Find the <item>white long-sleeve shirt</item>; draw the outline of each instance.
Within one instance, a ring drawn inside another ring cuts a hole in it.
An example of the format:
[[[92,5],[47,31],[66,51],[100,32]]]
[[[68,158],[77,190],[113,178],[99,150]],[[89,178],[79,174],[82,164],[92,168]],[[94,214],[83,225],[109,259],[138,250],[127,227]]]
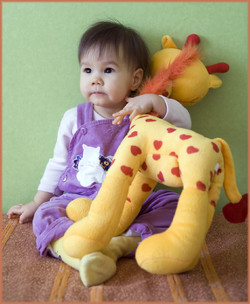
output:
[[[60,177],[63,172],[67,167],[68,153],[70,143],[72,138],[77,130],[77,106],[65,112],[60,124],[58,132],[57,139],[54,149],[53,157],[48,161],[45,171],[39,185],[38,190],[51,193],[57,195],[57,185]],[[178,127],[189,129],[191,128],[191,120],[189,112],[180,103],[173,99],[168,98],[161,96],[165,101],[167,110],[165,115],[163,119]],[[106,119],[99,115],[95,112],[93,114],[93,119],[95,120]]]

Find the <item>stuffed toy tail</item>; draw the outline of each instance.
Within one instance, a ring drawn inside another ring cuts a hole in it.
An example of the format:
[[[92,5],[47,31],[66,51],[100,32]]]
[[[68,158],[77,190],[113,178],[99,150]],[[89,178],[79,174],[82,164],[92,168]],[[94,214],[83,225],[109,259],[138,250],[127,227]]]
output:
[[[238,189],[236,182],[234,163],[230,148],[228,144],[223,140],[219,138],[215,139],[221,143],[221,148],[224,159],[224,166],[225,170],[224,181],[224,188],[227,196],[230,201],[230,203],[223,207],[223,212],[224,216],[229,222],[234,223],[240,223],[245,221],[247,216],[248,210],[248,194],[241,195]]]

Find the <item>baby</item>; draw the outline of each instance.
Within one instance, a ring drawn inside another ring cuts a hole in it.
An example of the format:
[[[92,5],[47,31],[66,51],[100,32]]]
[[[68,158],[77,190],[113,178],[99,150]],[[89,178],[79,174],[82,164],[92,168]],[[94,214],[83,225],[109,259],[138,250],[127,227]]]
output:
[[[116,259],[135,251],[139,241],[153,234],[166,230],[170,225],[174,215],[179,195],[167,190],[161,190],[152,193],[144,203],[140,213],[124,235],[113,238],[110,244],[102,251],[89,254],[79,259],[71,258],[63,251],[62,238],[65,232],[74,223],[66,216],[66,207],[73,200],[77,198],[86,197],[93,200],[99,191],[113,157],[119,145],[129,130],[130,120],[137,115],[152,112],[157,113],[159,117],[179,127],[190,128],[191,122],[189,113],[181,104],[172,99],[152,94],[136,96],[137,92],[148,73],[149,53],[143,40],[136,31],[117,22],[104,21],[94,24],[83,35],[80,41],[78,55],[80,66],[80,90],[85,102],[65,112],[58,131],[58,136],[53,156],[48,163],[33,201],[25,205],[19,204],[11,207],[8,213],[9,218],[14,214],[20,214],[20,224],[33,220],[33,230],[36,237],[36,245],[41,255],[45,256],[49,254],[55,257],[60,258],[66,263],[79,270],[84,285],[89,286],[102,283],[116,273]]]

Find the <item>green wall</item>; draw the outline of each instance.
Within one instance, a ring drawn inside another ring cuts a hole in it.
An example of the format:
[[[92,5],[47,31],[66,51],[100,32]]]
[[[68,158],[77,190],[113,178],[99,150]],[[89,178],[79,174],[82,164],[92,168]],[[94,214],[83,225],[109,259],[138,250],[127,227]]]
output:
[[[203,63],[210,64],[225,60],[230,66],[230,71],[222,76],[223,84],[221,88],[211,91],[200,103],[189,108],[193,123],[193,129],[211,138],[222,137],[230,144],[235,161],[239,189],[243,193],[247,192],[247,71],[248,64],[247,51],[248,40],[247,31],[247,2],[101,2],[21,3],[4,2],[2,6],[2,46],[2,114],[2,163],[2,205],[4,213],[14,204],[28,202],[32,200],[47,162],[52,155],[60,120],[65,111],[83,101],[79,91],[79,68],[77,60],[77,47],[82,32],[95,21],[106,19],[116,19],[138,30],[143,36],[148,44],[152,54],[161,48],[160,42],[163,35],[170,34],[180,48],[189,34],[196,33],[201,37],[200,47],[203,54]],[[219,211],[227,201],[223,190],[217,209]]]

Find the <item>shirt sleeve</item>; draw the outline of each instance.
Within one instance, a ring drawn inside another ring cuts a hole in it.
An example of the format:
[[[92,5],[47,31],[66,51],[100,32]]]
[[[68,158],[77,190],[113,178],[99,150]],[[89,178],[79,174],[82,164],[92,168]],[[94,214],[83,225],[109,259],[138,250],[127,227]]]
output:
[[[57,139],[54,149],[53,156],[48,162],[38,188],[38,190],[47,192],[52,193],[56,195],[60,195],[61,193],[57,187],[59,179],[61,175],[65,169],[67,165],[69,145],[73,136],[76,131],[77,127],[77,108],[72,108],[65,113],[62,119],[58,130]]]
[[[189,129],[191,129],[191,118],[189,113],[188,110],[177,101],[173,99],[160,95],[164,100],[167,108],[167,110],[166,114],[163,119],[174,125],[178,127]]]

